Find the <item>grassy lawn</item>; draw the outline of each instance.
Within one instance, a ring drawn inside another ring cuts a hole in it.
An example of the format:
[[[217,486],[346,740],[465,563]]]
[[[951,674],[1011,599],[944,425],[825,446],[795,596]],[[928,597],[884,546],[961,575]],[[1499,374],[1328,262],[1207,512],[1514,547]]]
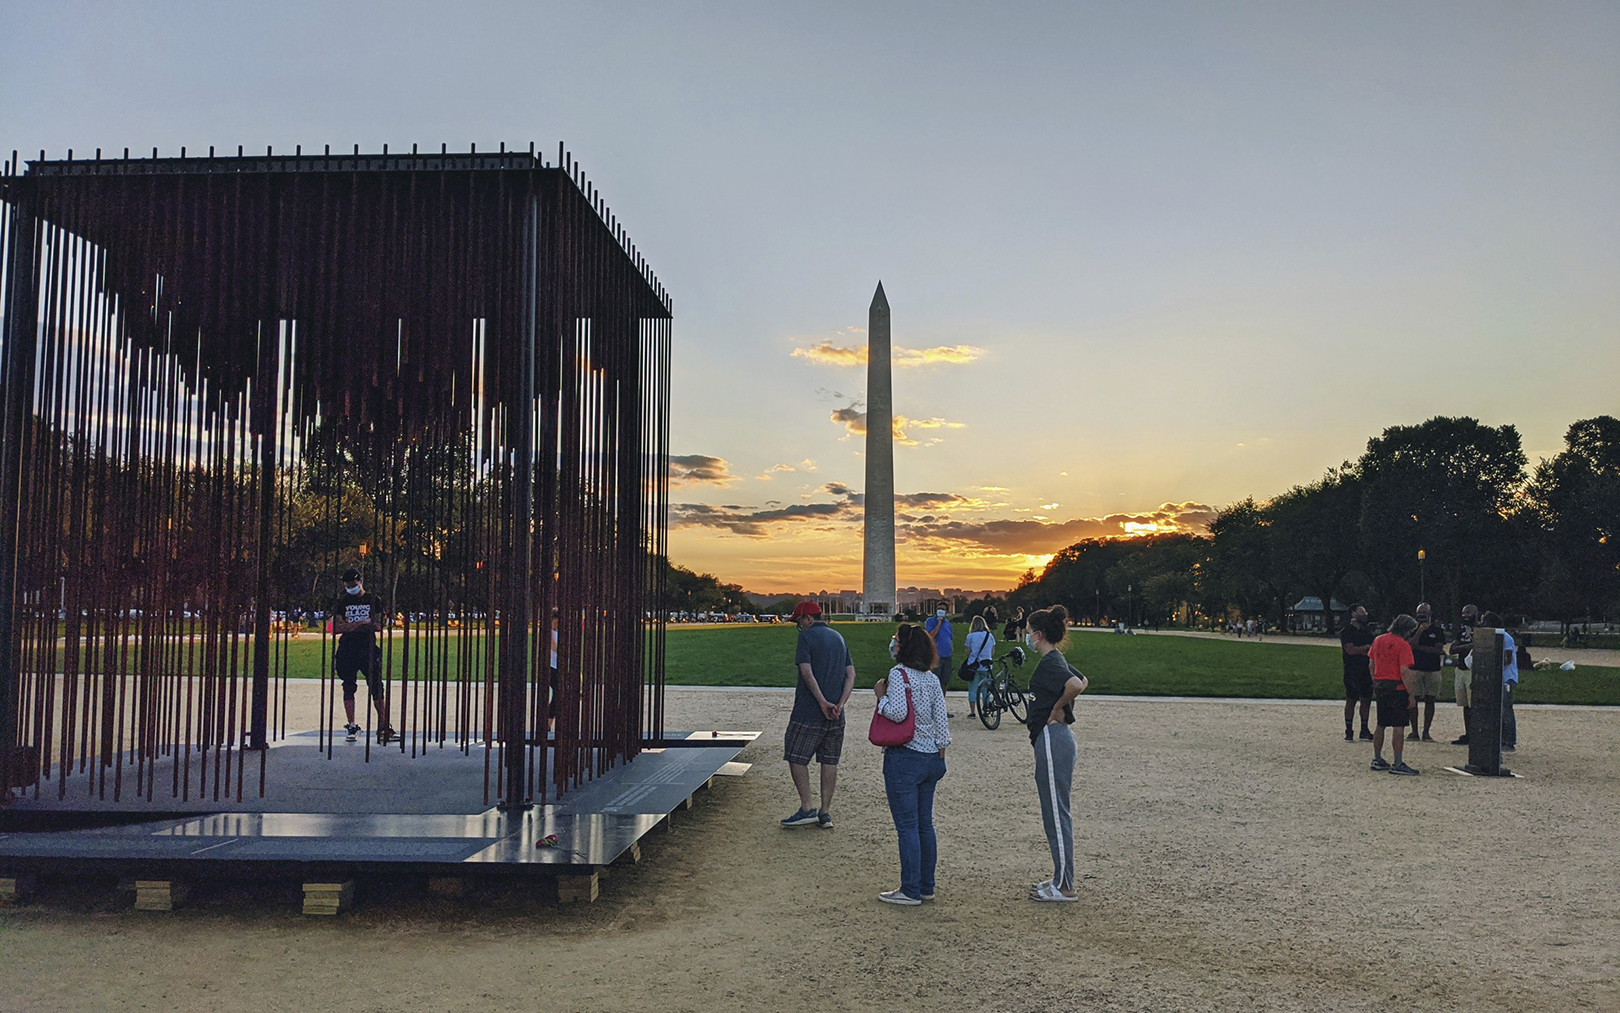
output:
[[[1330,647],[1166,636],[1115,636],[1098,633],[1072,633],[1065,652],[1072,663],[1089,677],[1094,694],[1343,699],[1340,654]],[[673,685],[757,686],[792,686],[796,677],[793,659],[798,631],[790,624],[671,629],[667,635],[667,682]],[[1620,669],[1582,666],[1573,672],[1527,672],[1522,682],[1517,702],[1620,705]],[[834,626],[848,641],[861,688],[868,687],[891,667],[887,646],[894,624],[852,623]],[[289,675],[314,678],[320,673],[321,647],[318,639],[306,636],[289,645]],[[956,632],[955,660],[965,657],[965,624],[953,624]],[[1026,683],[1034,658],[1020,670],[1020,681]],[[1446,669],[1445,698],[1450,699],[1451,670]],[[1013,646],[999,640],[998,656]]]
[[[1078,632],[1070,636],[1065,654],[1091,680],[1090,692],[1110,694],[1331,699],[1343,699],[1342,668],[1337,650],[1325,647],[1166,636],[1116,636]],[[795,678],[794,653],[797,632],[790,624],[670,630],[668,636],[667,681],[677,685],[791,686]],[[1522,703],[1620,704],[1620,669],[1583,666],[1572,672],[1538,672],[1525,675],[1517,700]],[[886,649],[894,624],[855,623],[835,625],[849,644],[860,687],[868,687],[891,666]],[[965,657],[965,625],[955,624],[955,660]],[[1024,682],[1033,666],[1033,658],[1019,671]],[[997,646],[998,656],[1013,646],[1001,640]],[[1445,680],[1449,699],[1450,669]]]

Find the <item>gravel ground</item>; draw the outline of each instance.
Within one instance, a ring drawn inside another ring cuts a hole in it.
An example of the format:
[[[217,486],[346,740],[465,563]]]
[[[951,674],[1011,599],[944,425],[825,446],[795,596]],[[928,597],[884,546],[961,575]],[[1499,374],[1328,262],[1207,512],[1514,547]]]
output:
[[[747,1010],[805,1008],[824,1010],[1620,1010],[1619,711],[1521,707],[1521,750],[1509,760],[1524,779],[1489,781],[1444,773],[1464,749],[1419,743],[1407,755],[1423,776],[1403,779],[1367,772],[1368,748],[1342,742],[1339,704],[1081,699],[1075,800],[1081,902],[1038,906],[1025,900],[1026,885],[1049,874],[1026,737],[1017,726],[989,732],[958,717],[935,815],[941,842],[938,902],[915,909],[878,904],[874,894],[897,884],[898,860],[882,791],[879,754],[863,740],[872,697],[854,700],[833,829],[782,830],[775,822],[796,805],[779,752],[790,696],[774,691],[670,689],[669,728],[761,728],[765,734],[739,758],[756,765],[744,778],[727,778],[648,839],[641,866],[609,873],[595,905],[564,908],[510,888],[483,888],[462,901],[427,896],[416,883],[369,884],[356,911],[331,921],[296,915],[297,886],[216,888],[169,916],[132,913],[103,886],[51,886],[36,904],[0,912],[3,1010]],[[1436,719],[1449,739],[1461,720],[1450,705]]]

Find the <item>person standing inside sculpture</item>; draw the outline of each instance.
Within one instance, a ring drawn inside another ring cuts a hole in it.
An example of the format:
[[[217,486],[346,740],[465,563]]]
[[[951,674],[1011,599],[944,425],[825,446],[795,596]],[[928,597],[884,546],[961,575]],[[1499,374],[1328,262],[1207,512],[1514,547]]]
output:
[[[1054,877],[1031,886],[1029,900],[1042,902],[1069,902],[1076,901],[1074,836],[1070,804],[1078,744],[1069,726],[1074,723],[1073,701],[1087,689],[1088,679],[1070,665],[1060,649],[1067,632],[1067,611],[1061,604],[1032,613],[1027,620],[1026,644],[1041,656],[1031,676],[1027,723],[1034,752],[1034,772],[1043,823],[1053,861]]]
[[[382,605],[375,596],[364,589],[360,573],[351,567],[342,574],[344,589],[333,609],[332,632],[339,636],[333,662],[335,673],[342,683],[346,718],[346,741],[356,741],[361,729],[356,721],[355,702],[359,672],[365,672],[370,700],[378,716],[376,742],[383,746],[393,738],[384,686],[381,677],[380,652],[376,636],[381,632]]]
[[[893,722],[904,722],[911,710],[915,711],[914,733],[909,743],[884,748],[883,770],[886,795],[897,834],[902,879],[899,888],[879,894],[879,899],[892,905],[915,906],[935,897],[938,848],[933,818],[933,804],[937,783],[946,775],[945,752],[951,741],[943,692],[928,674],[937,660],[933,639],[921,628],[907,624],[899,626],[895,639],[895,667],[875,684],[876,711]]]
[[[1356,706],[1359,701],[1361,724],[1360,739],[1371,741],[1374,737],[1368,725],[1373,696],[1373,686],[1368,654],[1375,638],[1367,625],[1367,610],[1362,604],[1353,604],[1349,621],[1340,634],[1343,660],[1343,680],[1346,696],[1344,713],[1345,741],[1354,742],[1353,724]]]
[[[845,729],[844,708],[854,687],[856,672],[844,638],[821,619],[820,604],[805,599],[796,605],[792,614],[799,631],[795,659],[798,672],[794,703],[784,740],[784,756],[801,803],[795,813],[780,821],[784,827],[815,825],[828,830],[832,827],[830,804],[834,793]],[[818,808],[811,790],[808,765],[813,757],[819,764],[820,799]]]
[[[946,690],[952,678],[952,668],[951,663],[953,632],[952,626],[948,619],[945,607],[938,607],[934,615],[925,621],[923,628],[933,638],[938,656],[938,660],[934,672],[939,682],[942,693]],[[955,717],[948,713],[946,717]]]

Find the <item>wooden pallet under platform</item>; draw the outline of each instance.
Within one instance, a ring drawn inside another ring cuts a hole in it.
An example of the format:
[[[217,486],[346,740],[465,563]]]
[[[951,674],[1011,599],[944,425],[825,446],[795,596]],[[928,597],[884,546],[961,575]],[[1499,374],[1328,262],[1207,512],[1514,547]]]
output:
[[[333,760],[314,747],[313,736],[295,736],[266,757],[271,789],[265,798],[172,800],[161,803],[99,799],[85,793],[58,800],[54,787],[0,809],[0,883],[31,884],[43,875],[116,874],[136,881],[149,909],[165,910],[184,901],[184,883],[201,879],[235,877],[303,879],[307,913],[335,913],[352,900],[355,875],[421,874],[449,884],[466,875],[557,878],[562,900],[594,900],[600,868],[639,854],[639,840],[721,775],[747,770],[733,760],[757,732],[679,732],[553,802],[510,813],[484,804],[484,751],[443,750],[413,757],[373,746],[367,761],[361,744],[337,743]],[[69,819],[80,825],[65,829],[17,829]],[[154,808],[170,810],[152,819]]]

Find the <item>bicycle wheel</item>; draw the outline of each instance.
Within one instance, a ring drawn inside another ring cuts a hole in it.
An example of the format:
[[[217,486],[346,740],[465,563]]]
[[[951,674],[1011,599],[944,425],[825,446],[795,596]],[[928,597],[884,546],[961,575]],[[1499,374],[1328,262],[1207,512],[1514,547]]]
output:
[[[994,730],[1000,726],[1002,706],[992,690],[988,687],[984,687],[979,690],[977,701],[977,711],[982,724],[989,730]]]
[[[1025,692],[1009,681],[1004,690],[1007,708],[1020,723],[1027,723],[1028,717],[1027,711],[1028,705],[1028,699]]]

